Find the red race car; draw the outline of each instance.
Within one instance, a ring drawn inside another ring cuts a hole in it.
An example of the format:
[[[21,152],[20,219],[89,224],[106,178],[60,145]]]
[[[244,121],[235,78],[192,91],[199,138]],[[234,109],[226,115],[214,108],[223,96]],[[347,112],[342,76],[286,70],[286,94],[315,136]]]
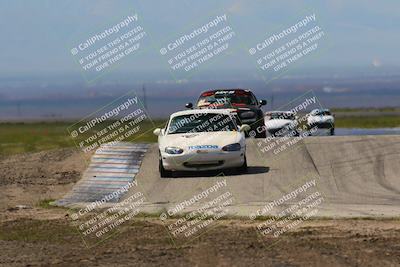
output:
[[[262,106],[267,104],[267,100],[260,100],[258,101],[254,94],[249,90],[245,89],[219,89],[202,92],[198,100],[195,108],[201,109],[205,108],[224,109],[233,109],[237,113],[238,125],[247,124],[251,126],[250,135],[259,138],[265,138],[266,136],[264,120],[264,113],[261,108]],[[186,107],[193,109],[193,104],[187,102]]]

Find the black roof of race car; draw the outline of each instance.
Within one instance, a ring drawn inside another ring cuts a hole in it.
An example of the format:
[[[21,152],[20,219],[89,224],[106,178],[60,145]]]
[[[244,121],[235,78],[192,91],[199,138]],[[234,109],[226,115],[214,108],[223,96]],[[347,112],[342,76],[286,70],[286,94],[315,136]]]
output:
[[[204,92],[209,92],[224,91],[242,91],[251,92],[251,90],[247,89],[236,88],[232,88],[230,89],[215,89],[203,91]]]
[[[230,92],[234,93],[240,91],[238,92],[242,92],[251,93],[251,90],[247,89],[233,88],[231,89],[219,89],[207,90],[202,92],[201,95],[208,93],[225,92]]]

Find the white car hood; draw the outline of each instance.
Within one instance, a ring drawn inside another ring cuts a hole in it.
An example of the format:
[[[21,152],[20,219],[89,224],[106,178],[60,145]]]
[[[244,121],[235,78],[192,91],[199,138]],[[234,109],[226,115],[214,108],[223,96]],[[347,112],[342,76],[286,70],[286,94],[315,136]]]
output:
[[[316,115],[318,116],[309,116],[308,118],[308,122],[315,123],[321,123],[328,122],[326,123],[332,122],[330,123],[334,122],[334,120],[333,116],[322,116]]]
[[[159,141],[160,149],[163,150],[167,147],[177,147],[181,148],[185,150],[198,149],[205,149],[209,150],[218,149],[220,150],[223,146],[230,144],[237,143],[241,143],[241,145],[244,145],[244,138],[242,133],[235,131],[230,132],[226,131],[222,131],[218,132],[205,132],[197,133],[175,134],[171,134],[163,136],[160,136]]]
[[[274,119],[270,120],[266,120],[265,122],[265,125],[266,129],[280,129],[287,125],[290,125],[295,122],[294,121],[285,119]]]

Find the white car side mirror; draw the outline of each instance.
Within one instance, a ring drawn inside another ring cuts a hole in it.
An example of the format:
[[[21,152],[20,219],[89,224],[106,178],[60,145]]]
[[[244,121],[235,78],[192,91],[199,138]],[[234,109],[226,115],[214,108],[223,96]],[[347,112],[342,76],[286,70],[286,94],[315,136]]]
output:
[[[250,125],[244,124],[240,126],[239,129],[240,132],[245,132],[250,130],[252,128],[249,126]]]
[[[153,132],[153,134],[157,136],[161,135],[162,132],[160,128],[156,128]]]

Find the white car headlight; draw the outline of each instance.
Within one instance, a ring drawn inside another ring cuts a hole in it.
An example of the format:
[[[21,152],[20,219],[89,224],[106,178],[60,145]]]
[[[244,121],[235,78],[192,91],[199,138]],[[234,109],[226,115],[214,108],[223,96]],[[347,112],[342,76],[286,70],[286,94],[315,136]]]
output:
[[[222,148],[223,151],[239,151],[241,149],[241,145],[239,143],[235,143],[233,144],[227,145]]]
[[[176,147],[166,147],[165,150],[166,153],[171,154],[179,154],[183,153],[183,149]]]

